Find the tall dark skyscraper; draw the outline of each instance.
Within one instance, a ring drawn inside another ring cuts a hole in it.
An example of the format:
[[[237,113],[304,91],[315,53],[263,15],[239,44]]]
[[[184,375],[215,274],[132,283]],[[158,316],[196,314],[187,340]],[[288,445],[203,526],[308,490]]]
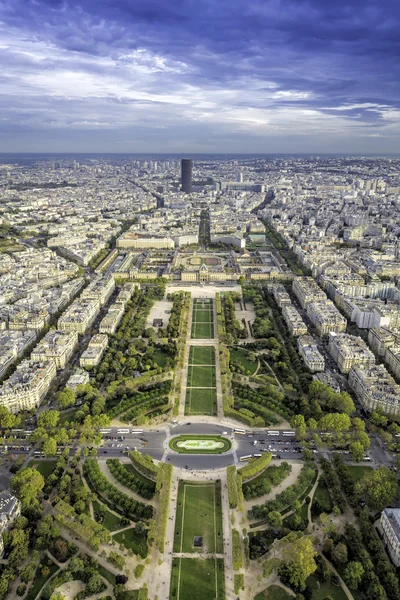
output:
[[[191,193],[192,181],[192,177],[193,161],[190,159],[181,159],[181,177],[182,191],[187,193]]]

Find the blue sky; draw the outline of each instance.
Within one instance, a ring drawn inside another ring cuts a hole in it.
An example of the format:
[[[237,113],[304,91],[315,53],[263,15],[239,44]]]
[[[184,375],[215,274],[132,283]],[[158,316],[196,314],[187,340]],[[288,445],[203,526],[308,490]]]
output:
[[[225,152],[400,153],[400,2],[396,0],[193,0],[65,0],[0,0],[0,151],[119,152]]]

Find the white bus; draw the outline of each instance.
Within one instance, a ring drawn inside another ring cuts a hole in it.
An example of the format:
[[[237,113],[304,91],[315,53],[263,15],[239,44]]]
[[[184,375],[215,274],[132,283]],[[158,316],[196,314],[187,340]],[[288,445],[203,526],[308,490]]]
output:
[[[144,432],[144,430],[142,429],[132,429],[131,432],[133,434],[143,434]]]
[[[261,458],[262,456],[262,454],[260,453],[255,453],[257,454],[253,454],[253,458]]]
[[[239,460],[242,462],[250,460],[252,457],[251,453],[250,455],[241,456]]]
[[[242,429],[239,429],[235,428],[234,431],[234,433],[239,434],[245,435],[246,434],[246,430]]]
[[[295,436],[295,432],[293,431],[283,431],[282,434],[284,436]]]
[[[130,430],[126,428],[119,428],[121,429],[117,429],[117,434],[129,434],[130,432]]]
[[[267,435],[272,436],[279,436],[280,432],[278,431],[267,431]]]
[[[103,428],[98,431],[101,433],[107,434],[111,433],[111,428]]]

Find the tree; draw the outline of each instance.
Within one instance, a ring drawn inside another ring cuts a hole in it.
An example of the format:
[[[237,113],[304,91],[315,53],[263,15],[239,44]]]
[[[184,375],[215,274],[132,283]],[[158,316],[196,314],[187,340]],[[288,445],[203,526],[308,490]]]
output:
[[[306,435],[307,431],[304,416],[302,415],[296,415],[292,418],[291,422],[291,426],[295,428],[297,433],[300,438],[304,438]]]
[[[355,462],[360,462],[363,460],[364,454],[364,447],[361,442],[357,441],[350,443],[350,451],[352,456],[352,460]]]
[[[24,504],[29,504],[36,499],[38,495],[44,487],[44,477],[36,470],[28,467],[19,471],[10,481],[10,488]]]
[[[103,585],[103,581],[101,577],[98,573],[94,573],[90,578],[88,582],[86,587],[87,591],[93,594],[99,593],[102,589],[104,584]]]
[[[19,425],[21,421],[21,417],[12,413],[4,406],[0,406],[0,423],[4,429],[10,429],[14,428]]]
[[[357,561],[351,561],[346,567],[343,574],[343,578],[344,580],[350,588],[356,590],[359,586],[362,580],[365,571],[361,563]]]
[[[69,554],[69,550],[68,543],[65,539],[60,539],[55,542],[53,550],[56,557],[60,562],[65,562]]]
[[[52,428],[56,427],[59,420],[60,415],[59,411],[50,409],[42,412],[38,418],[38,423],[39,427]]]
[[[75,393],[72,389],[68,388],[66,388],[58,394],[58,402],[59,406],[61,409],[65,409],[74,405],[75,404],[75,400],[76,398]]]
[[[397,476],[387,467],[378,467],[378,468],[368,473],[356,484],[355,489],[356,492],[359,497],[364,496],[369,503],[378,509],[381,509],[388,505],[392,502],[396,495],[398,487],[397,482]]]
[[[340,542],[335,546],[334,547],[332,551],[332,559],[334,563],[339,565],[347,563],[348,558],[348,554],[347,547],[345,544]]]
[[[314,558],[317,554],[310,538],[306,537],[300,537],[284,548],[284,559],[290,583],[296,588],[303,589],[307,578],[315,572],[317,568],[317,565]]]
[[[273,527],[278,527],[282,526],[282,518],[281,514],[277,511],[271,511],[267,516],[267,520],[269,524]]]
[[[344,413],[330,413],[325,415],[320,419],[319,424],[320,429],[324,431],[333,431],[338,432],[347,431],[350,429],[351,423],[350,417]]]
[[[53,438],[49,438],[43,443],[42,450],[43,452],[46,457],[53,456],[55,456],[57,452],[57,443],[55,439]]]
[[[60,593],[56,592],[58,593],[53,593],[50,598],[50,600],[65,600],[65,596]]]

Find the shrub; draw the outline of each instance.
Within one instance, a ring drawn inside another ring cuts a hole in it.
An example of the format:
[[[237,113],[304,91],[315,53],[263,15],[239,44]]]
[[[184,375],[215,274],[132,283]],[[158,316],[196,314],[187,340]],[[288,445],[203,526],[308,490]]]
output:
[[[232,552],[233,566],[234,570],[238,570],[242,568],[244,564],[242,548],[241,541],[240,533],[236,529],[232,529]]]

